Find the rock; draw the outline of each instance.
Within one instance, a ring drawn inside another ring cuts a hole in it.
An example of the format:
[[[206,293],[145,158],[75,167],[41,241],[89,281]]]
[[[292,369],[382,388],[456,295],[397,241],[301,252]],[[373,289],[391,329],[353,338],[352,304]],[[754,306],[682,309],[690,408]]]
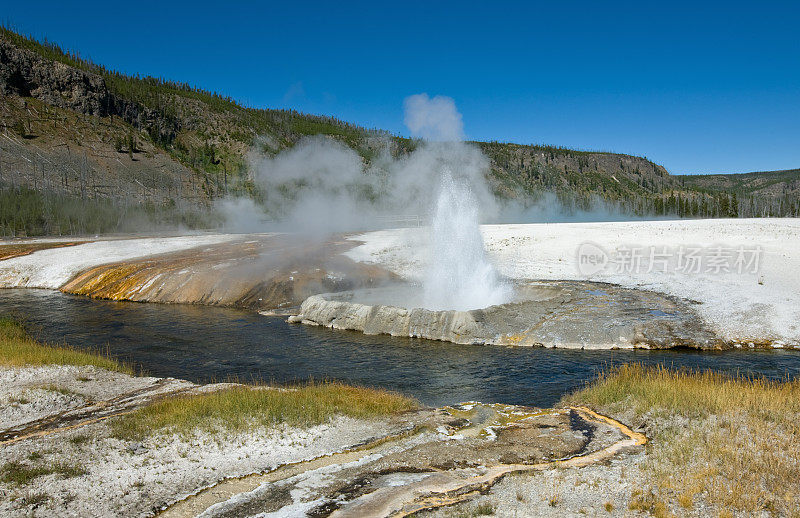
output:
[[[128,445],[126,449],[131,453],[135,455],[139,455],[147,452],[148,448],[143,445],[143,444],[139,442],[135,442]]]
[[[162,141],[172,142],[181,128],[179,122],[133,101],[118,96],[109,90],[104,79],[101,75],[56,61],[48,60],[29,50],[17,47],[5,40],[0,40],[0,92],[4,95],[16,95],[36,98],[51,105],[98,117],[117,116],[139,129],[157,133]]]
[[[470,311],[436,311],[415,306],[414,299],[420,288],[408,286],[367,289],[310,296],[301,304],[300,314],[290,317],[289,322],[318,325],[336,329],[362,331],[366,334],[384,334],[431,339],[463,344],[483,344],[591,349],[692,347],[703,349],[717,349],[729,346],[711,331],[687,303],[652,292],[589,282],[573,281],[530,282],[517,285],[517,301]],[[407,307],[401,306],[403,300],[408,300]]]

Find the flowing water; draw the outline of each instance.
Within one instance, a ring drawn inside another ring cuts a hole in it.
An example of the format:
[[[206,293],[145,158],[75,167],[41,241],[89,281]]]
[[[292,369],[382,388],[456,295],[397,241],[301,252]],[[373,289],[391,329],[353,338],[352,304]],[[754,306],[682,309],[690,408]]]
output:
[[[393,389],[418,398],[422,403],[436,406],[470,400],[551,407],[564,393],[576,389],[605,367],[629,361],[701,369],[713,369],[733,374],[761,375],[776,379],[800,375],[800,352],[783,350],[707,352],[682,350],[664,351],[586,351],[456,345],[440,342],[384,336],[366,336],[359,333],[287,324],[282,317],[266,317],[246,311],[198,306],[102,301],[45,290],[0,290],[0,315],[11,315],[24,320],[39,339],[104,351],[140,367],[148,374],[174,377],[203,382],[233,379],[287,383],[318,379],[334,379],[356,384]]]

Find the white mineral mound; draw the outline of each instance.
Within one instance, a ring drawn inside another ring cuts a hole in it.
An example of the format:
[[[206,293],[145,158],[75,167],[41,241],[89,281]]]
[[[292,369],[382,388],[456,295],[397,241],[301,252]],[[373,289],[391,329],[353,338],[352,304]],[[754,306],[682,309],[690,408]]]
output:
[[[699,302],[696,309],[722,338],[730,340],[749,340],[768,339],[800,345],[800,219],[726,219],[721,220],[692,220],[490,225],[481,228],[489,259],[501,274],[513,279],[587,279],[618,284],[627,287],[647,289]],[[668,271],[642,269],[636,272],[618,272],[608,269],[588,275],[579,271],[576,257],[579,247],[589,241],[610,252],[624,246],[667,247],[673,254],[680,247],[706,247],[723,246],[727,251],[738,246],[762,247],[758,273],[723,273]],[[400,229],[366,233],[353,238],[364,243],[346,253],[354,260],[378,264],[409,280],[420,282],[425,280],[426,261],[420,250],[424,229]]]
[[[214,234],[173,237],[126,239],[98,241],[66,247],[41,250],[28,255],[0,261],[0,288],[13,288],[17,287],[58,289],[78,273],[92,267],[124,260],[136,259],[147,256],[211,245],[229,241],[241,237],[234,234]]]

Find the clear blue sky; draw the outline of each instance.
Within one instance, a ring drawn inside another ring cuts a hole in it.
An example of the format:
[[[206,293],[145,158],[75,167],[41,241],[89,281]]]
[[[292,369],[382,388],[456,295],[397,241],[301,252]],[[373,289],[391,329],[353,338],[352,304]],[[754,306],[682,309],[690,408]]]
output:
[[[666,166],[670,172],[736,172],[800,167],[800,4],[794,2],[705,3],[641,2],[611,6],[604,2],[491,3],[399,2],[388,3],[294,2],[241,4],[197,1],[178,6],[168,2],[6,2],[0,15],[17,30],[52,40],[97,62],[125,72],[161,76],[221,92],[251,106],[291,108],[338,118],[403,134],[403,98],[419,92],[453,97],[462,114],[468,139],[542,143],[643,155]]]

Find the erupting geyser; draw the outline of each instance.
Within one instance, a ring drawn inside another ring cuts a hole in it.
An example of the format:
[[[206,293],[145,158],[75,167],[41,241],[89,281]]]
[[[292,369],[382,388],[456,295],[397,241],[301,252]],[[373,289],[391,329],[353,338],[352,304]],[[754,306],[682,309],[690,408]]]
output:
[[[479,226],[480,216],[492,214],[494,199],[484,179],[490,163],[479,149],[463,141],[461,117],[451,98],[420,94],[406,98],[406,124],[413,135],[426,139],[411,155],[398,163],[396,180],[389,192],[401,193],[404,205],[431,214],[426,267],[416,283],[400,284],[309,296],[302,304],[298,314],[290,316],[288,321],[377,334],[425,338],[461,344],[486,344],[580,348],[622,348],[641,347],[658,348],[692,344],[700,348],[718,348],[721,344],[713,333],[706,329],[688,304],[653,293],[576,281],[511,281],[500,276],[490,262]],[[416,255],[420,242],[413,238],[409,244]]]
[[[511,300],[513,291],[510,285],[502,281],[487,256],[479,226],[478,206],[467,179],[454,177],[450,170],[443,170],[433,218],[429,262],[424,281],[423,305],[426,309],[439,310],[470,310],[505,303]]]

